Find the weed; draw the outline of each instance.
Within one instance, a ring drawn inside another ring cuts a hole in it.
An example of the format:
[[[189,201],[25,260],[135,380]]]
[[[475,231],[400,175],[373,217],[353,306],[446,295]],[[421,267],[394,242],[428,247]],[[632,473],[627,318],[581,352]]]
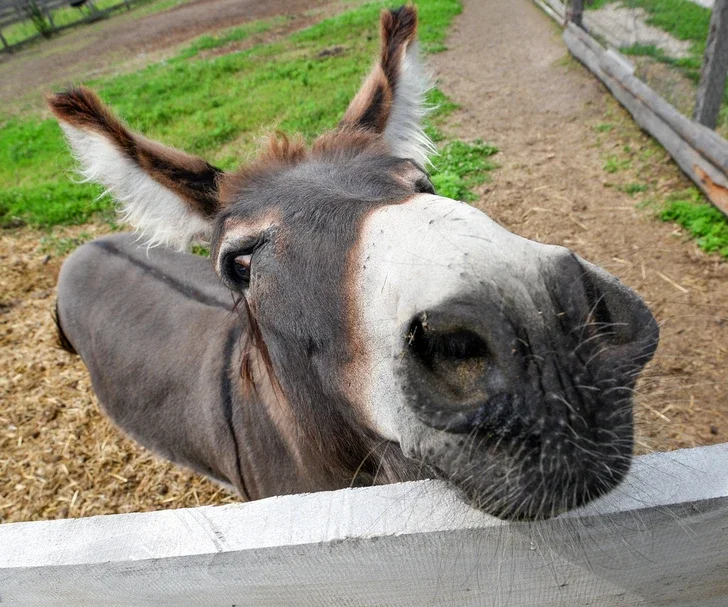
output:
[[[680,225],[695,238],[699,247],[707,252],[717,252],[721,255],[728,258],[728,218],[712,205],[704,202],[702,197],[696,189],[691,189],[686,193],[672,197],[667,202],[665,206],[659,213],[659,217],[665,221],[674,221]]]
[[[614,127],[615,126],[611,123],[600,123],[594,127],[595,131],[599,133],[608,132],[612,131]]]
[[[488,173],[498,167],[488,159],[498,152],[497,148],[480,140],[470,143],[459,141],[453,141],[444,146],[435,160],[435,167],[432,173],[432,181],[438,194],[453,199],[471,202],[477,199],[474,188],[488,180]]]
[[[628,169],[631,165],[631,160],[612,155],[607,158],[603,167],[606,172],[612,174],[616,173],[622,170]]]
[[[630,183],[623,187],[623,191],[631,196],[635,195],[634,194],[646,192],[649,188],[649,186],[645,184],[637,183]]]

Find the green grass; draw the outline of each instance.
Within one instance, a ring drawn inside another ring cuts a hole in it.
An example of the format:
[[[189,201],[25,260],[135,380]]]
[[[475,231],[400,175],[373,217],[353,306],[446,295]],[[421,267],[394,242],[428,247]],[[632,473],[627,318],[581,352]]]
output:
[[[149,15],[168,10],[187,3],[193,0],[151,0],[147,2],[139,2],[139,4],[134,5],[134,14],[138,17]]]
[[[640,56],[645,56],[650,57],[658,61],[678,68],[688,77],[696,83],[699,81],[700,71],[702,64],[703,58],[701,54],[695,54],[685,57],[679,58],[675,58],[668,55],[661,49],[653,45],[648,45],[636,44],[628,47],[624,47],[620,49],[625,55]]]
[[[644,45],[638,44],[621,49],[625,54],[649,56],[655,59],[684,69],[692,79],[697,79],[701,65],[709,29],[711,11],[688,0],[597,0],[589,8],[595,9],[600,8],[609,3],[618,3],[623,6],[631,8],[641,8],[648,14],[647,23],[663,30],[679,40],[688,41],[692,43],[689,57],[678,59],[670,57],[661,50],[653,45]]]
[[[599,9],[610,3],[618,3],[623,6],[631,8],[642,8],[648,15],[647,23],[666,31],[676,38],[701,44],[703,49],[707,37],[710,18],[710,10],[688,0],[595,0],[592,4],[587,6],[588,9]]]
[[[428,94],[428,104],[433,110],[428,119],[425,125],[425,130],[427,134],[433,142],[437,143],[445,140],[445,134],[438,128],[447,116],[460,107],[450,99],[438,88],[432,88]]]
[[[627,7],[644,9],[648,14],[647,23],[661,29],[674,37],[691,43],[688,57],[673,58],[653,45],[634,45],[620,50],[627,55],[644,56],[674,67],[694,82],[698,84],[709,28],[711,11],[688,0],[596,0],[589,8],[598,9],[609,3],[617,2]],[[706,201],[697,190],[688,198],[668,199],[659,216],[664,220],[678,223],[697,239],[698,245],[708,252],[716,251],[728,256],[728,224],[725,216]],[[723,106],[719,116],[717,130],[723,133],[728,132],[728,87],[727,83]],[[605,169],[610,173],[620,171],[619,159],[613,157],[606,160]],[[642,184],[628,184],[624,190],[631,195],[644,191],[633,188]]]
[[[46,254],[51,254],[58,257],[63,257],[78,247],[94,238],[92,234],[84,231],[73,237],[61,237],[51,234],[42,237],[40,241],[40,252]]]
[[[39,32],[31,21],[24,21],[9,26],[3,30],[3,35],[10,46],[23,41],[36,35]],[[67,6],[53,11],[52,14],[54,23],[57,28],[80,20],[86,17],[89,13],[87,8],[80,9]],[[100,10],[104,10],[121,2],[121,0],[94,0],[94,5]]]
[[[643,193],[649,190],[649,185],[645,184],[633,182],[628,184],[623,187],[623,191],[631,196],[638,193]]]
[[[263,33],[277,26],[281,26],[291,19],[288,17],[280,16],[269,19],[250,22],[238,27],[230,28],[216,33],[212,35],[203,35],[194,40],[191,44],[183,49],[179,54],[177,59],[186,59],[194,57],[203,51],[215,49],[221,49],[234,43],[242,41],[250,37],[251,35]]]
[[[631,166],[631,162],[629,158],[622,158],[618,156],[612,155],[607,158],[603,167],[606,172],[612,174],[616,173],[623,170],[627,169]]]
[[[489,172],[497,167],[488,159],[498,152],[497,148],[480,140],[471,143],[460,141],[453,141],[446,144],[441,150],[439,156],[434,159],[434,168],[432,172],[432,182],[438,194],[450,198],[467,202],[471,202],[478,199],[473,189],[487,181]]]
[[[138,72],[87,82],[133,127],[151,137],[200,155],[226,169],[234,167],[252,153],[259,134],[275,129],[290,133],[299,132],[309,139],[337,123],[371,65],[378,48],[378,18],[381,7],[400,5],[402,0],[374,2],[326,20],[277,43],[257,45],[247,51],[200,59],[199,51],[224,46],[271,25],[251,24],[213,36],[202,36],[172,59],[147,66]],[[0,118],[0,225],[15,225],[22,222],[39,227],[87,222],[97,212],[109,212],[111,200],[98,197],[102,190],[95,185],[72,183],[73,163],[56,121],[37,118]],[[442,50],[447,27],[461,8],[459,0],[424,0],[418,3],[421,24],[419,32],[423,47],[433,52]],[[452,111],[452,104],[439,92],[433,92],[432,101],[440,106],[437,115]],[[321,56],[321,50],[342,47],[339,53]]]
[[[712,205],[704,202],[700,193],[694,188],[685,193],[675,196],[668,200],[665,206],[659,213],[659,217],[664,220],[676,222],[695,238],[699,247],[708,252],[716,252],[728,259],[728,218]]]

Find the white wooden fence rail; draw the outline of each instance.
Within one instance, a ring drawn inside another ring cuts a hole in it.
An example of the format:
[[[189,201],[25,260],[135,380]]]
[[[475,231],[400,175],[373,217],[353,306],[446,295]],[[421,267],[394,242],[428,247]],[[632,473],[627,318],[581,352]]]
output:
[[[507,524],[467,507],[443,484],[432,481],[273,498],[245,504],[66,520],[0,525],[0,605],[107,606],[309,606],[431,605],[588,606],[684,605],[725,607],[728,603],[728,444],[639,457],[622,488],[584,509],[545,522]]]

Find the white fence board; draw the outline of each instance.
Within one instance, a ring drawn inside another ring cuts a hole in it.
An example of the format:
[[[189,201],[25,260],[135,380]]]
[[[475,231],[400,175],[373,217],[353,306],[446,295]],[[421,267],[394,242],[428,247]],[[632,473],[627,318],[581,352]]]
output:
[[[267,499],[247,504],[43,522],[0,525],[0,605],[178,606],[307,605],[532,605],[545,606],[728,605],[728,444],[639,457],[621,489],[584,509],[547,522],[507,524],[465,507],[445,485],[432,481]]]

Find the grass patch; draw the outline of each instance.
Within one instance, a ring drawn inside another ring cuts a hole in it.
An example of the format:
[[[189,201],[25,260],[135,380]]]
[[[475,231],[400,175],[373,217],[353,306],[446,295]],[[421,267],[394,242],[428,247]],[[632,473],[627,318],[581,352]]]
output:
[[[472,202],[478,198],[473,189],[488,180],[488,172],[498,167],[488,159],[498,152],[497,148],[480,140],[471,143],[460,141],[454,141],[446,144],[435,159],[432,175],[432,182],[438,194],[450,198],[467,202]]]
[[[621,52],[626,55],[651,57],[657,61],[679,68],[684,74],[697,84],[699,80],[703,57],[699,54],[681,58],[675,58],[668,55],[661,49],[653,45],[634,44],[628,47],[621,47]]]
[[[646,192],[649,188],[649,186],[645,184],[637,183],[632,182],[628,184],[623,187],[623,191],[631,196],[632,196],[638,193],[642,193]]]
[[[269,19],[250,22],[237,27],[227,29],[212,35],[202,35],[180,52],[177,59],[188,59],[196,56],[202,51],[223,48],[233,43],[242,41],[255,34],[265,33],[274,27],[284,25],[291,18],[284,16],[280,16]]]
[[[3,29],[3,35],[9,45],[13,45],[33,37],[38,34],[38,30],[29,19],[9,26]],[[146,16],[167,10],[191,1],[192,0],[158,0],[152,1],[137,2],[132,8],[136,18]],[[87,8],[78,9],[68,6],[64,6],[52,11],[53,20],[56,27],[60,27],[83,20],[90,12]],[[94,0],[95,7],[101,11],[120,4],[120,0]],[[111,14],[112,18],[118,12],[126,12],[126,8],[122,4]],[[78,26],[83,26],[80,22]]]
[[[596,0],[589,8],[594,9],[600,8],[609,3],[618,2],[623,6],[631,8],[642,8],[648,15],[646,23],[661,29],[678,39],[691,42],[689,56],[681,58],[672,57],[653,45],[634,45],[620,50],[627,55],[647,57],[675,68],[697,85],[700,75],[709,29],[711,10],[688,0]],[[691,195],[669,200],[659,216],[666,221],[675,221],[696,239],[699,246],[706,251],[718,251],[724,256],[728,255],[728,221],[725,216],[707,201],[697,189]],[[717,130],[723,134],[728,132],[728,87],[727,83],[722,107],[718,120]],[[623,189],[630,195],[646,190],[646,186],[639,184],[629,184]],[[605,165],[606,172],[616,172],[620,169],[618,160],[610,158]],[[634,186],[644,186],[645,190],[635,190]]]
[[[612,123],[600,123],[594,127],[595,131],[599,133],[609,132],[613,130],[614,126]]]
[[[27,20],[9,26],[3,30],[3,35],[9,45],[14,45],[38,34],[38,30],[31,20]],[[60,27],[85,18],[89,13],[87,8],[78,9],[69,6],[65,6],[52,11],[53,20],[56,27]],[[94,0],[94,5],[101,11],[118,4],[120,0]],[[47,26],[50,27],[49,21]]]
[[[648,14],[647,23],[663,30],[680,40],[686,40],[704,46],[707,37],[711,10],[688,0],[595,0],[585,8],[594,10],[602,8],[607,4],[618,3],[622,6],[630,8],[641,8]]]
[[[659,213],[659,217],[665,221],[674,221],[684,228],[689,234],[695,238],[699,247],[707,252],[716,252],[728,259],[728,218],[712,205],[703,201],[702,196],[698,190],[692,189],[686,193],[673,197],[667,201],[666,205]]]
[[[701,48],[699,52],[703,53],[708,33],[711,11],[708,9],[688,0],[622,0],[622,5],[632,8],[643,8],[648,14],[647,23],[663,30],[680,40],[691,41]]]
[[[401,0],[373,2],[324,21],[276,43],[261,44],[243,52],[200,59],[199,51],[225,45],[272,25],[267,21],[199,38],[173,59],[150,65],[137,72],[88,82],[132,127],[166,143],[200,155],[228,170],[253,152],[258,134],[275,129],[290,133],[299,132],[309,139],[336,125],[369,69],[378,49],[378,18],[381,7],[401,5]],[[94,185],[72,183],[73,162],[55,120],[41,120],[36,117],[0,118],[0,225],[16,225],[21,222],[40,227],[88,222],[95,213],[111,209],[109,198],[97,199],[102,190]],[[462,10],[459,0],[422,0],[418,5],[421,23],[419,33],[423,48],[436,51],[442,48],[449,23]],[[432,102],[439,105],[435,121],[456,107],[440,92],[432,92]],[[342,49],[335,53],[320,53],[335,47]]]
[[[623,170],[628,169],[631,165],[631,160],[628,158],[621,158],[617,156],[613,155],[607,158],[603,167],[606,172],[612,174],[616,173]]]
[[[433,142],[437,143],[445,140],[445,136],[439,128],[447,117],[460,107],[450,99],[438,88],[433,88],[428,93],[427,104],[433,109],[427,120],[425,126],[425,131],[428,136]]]
[[[652,45],[637,44],[620,49],[624,54],[650,57],[655,60],[675,67],[696,84],[699,80],[709,29],[711,10],[688,0],[597,0],[588,8],[595,9],[600,8],[609,3],[619,2],[622,6],[633,8],[641,8],[648,14],[647,23],[663,30],[679,40],[692,42],[689,57],[675,58],[667,55],[663,50]],[[728,85],[727,83],[723,107],[719,119],[719,130],[728,129]]]
[[[153,0],[146,2],[141,2],[134,7],[136,9],[135,14],[138,16],[144,16],[159,13],[193,1],[191,0]]]

